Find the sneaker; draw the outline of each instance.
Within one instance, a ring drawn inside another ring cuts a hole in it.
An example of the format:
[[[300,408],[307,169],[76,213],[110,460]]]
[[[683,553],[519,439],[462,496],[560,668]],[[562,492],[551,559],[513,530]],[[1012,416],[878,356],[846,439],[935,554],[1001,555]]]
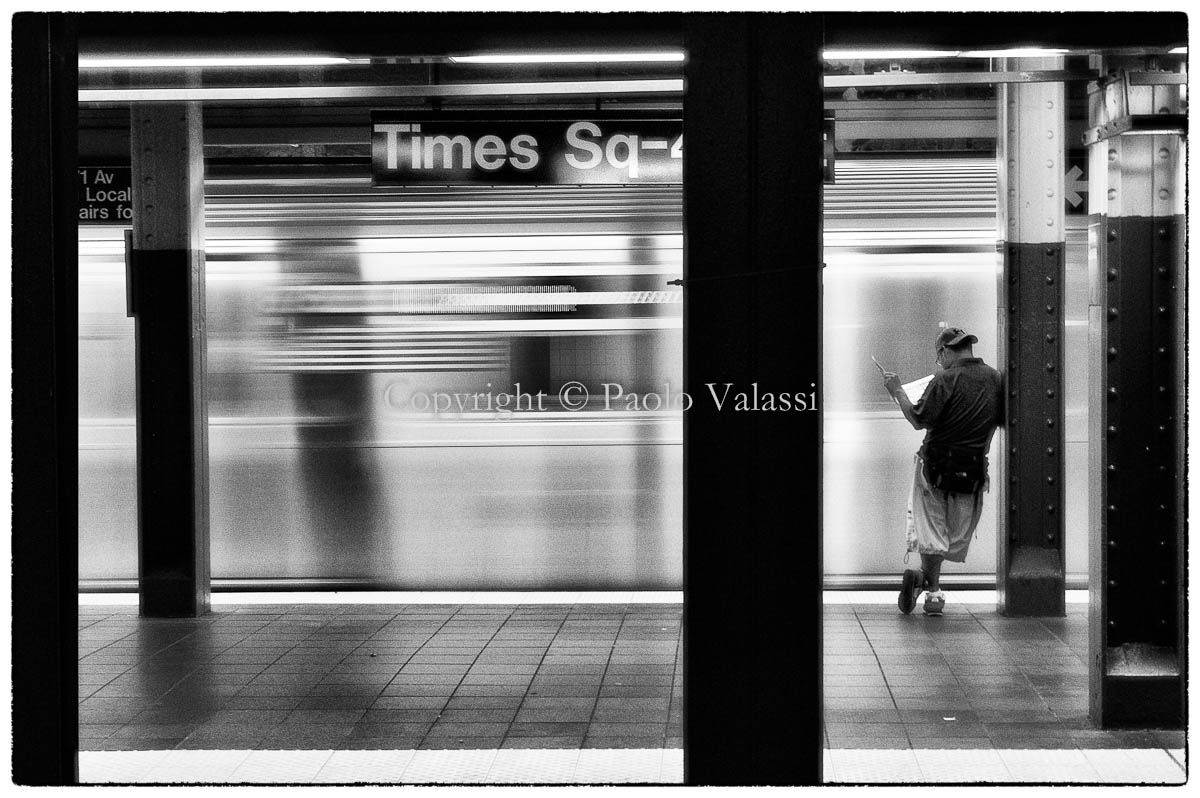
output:
[[[910,614],[916,606],[917,599],[923,589],[923,571],[909,569],[904,572],[902,579],[902,587],[898,597],[898,607],[903,614]]]
[[[931,616],[942,616],[944,611],[945,603],[944,593],[940,590],[935,593],[927,593],[925,598],[924,607],[925,614]]]

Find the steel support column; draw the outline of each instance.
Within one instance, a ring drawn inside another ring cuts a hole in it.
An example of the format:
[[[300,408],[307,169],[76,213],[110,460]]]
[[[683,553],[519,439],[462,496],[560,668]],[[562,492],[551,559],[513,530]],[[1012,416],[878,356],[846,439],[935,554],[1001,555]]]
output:
[[[152,617],[186,617],[208,612],[210,589],[208,512],[205,300],[202,139],[200,109],[195,105],[180,104],[131,107],[131,150],[134,212],[130,295],[136,320],[139,583],[140,613]]]
[[[747,14],[689,16],[685,28],[688,53],[684,168],[686,236],[684,294],[685,383],[694,403],[684,418],[685,498],[686,781],[693,785],[796,785],[821,783],[822,746],[820,593],[821,575],[820,528],[821,436],[819,412],[721,412],[711,400],[708,384],[758,385],[757,390],[814,389],[820,371],[820,223],[822,123],[820,76],[821,17],[803,13],[776,18]]]
[[[74,785],[78,776],[78,388],[78,249],[76,184],[77,24],[73,14],[20,13],[12,15],[12,145],[12,225],[11,252],[12,364],[11,667],[11,781],[19,786]]]
[[[1065,91],[1062,83],[1006,84],[998,87],[999,231],[1004,255],[998,290],[998,361],[1006,376],[1007,403],[1001,462],[995,470],[1003,516],[997,540],[998,611],[1007,615],[1040,616],[1065,614],[1063,491],[1064,414],[1062,369],[1064,256],[1064,159]],[[1027,70],[1062,70],[1062,58],[1011,61],[1007,68]]]
[[[1180,87],[1140,80],[1139,75],[1158,73],[1141,58],[1103,63],[1102,79],[1089,90],[1089,240],[1090,304],[1089,313],[1090,387],[1089,418],[1091,501],[1089,523],[1090,641],[1090,710],[1093,721],[1102,726],[1181,726],[1185,707],[1184,532],[1183,516],[1185,218],[1185,139],[1165,122],[1182,111]],[[1151,133],[1156,116],[1164,121],[1162,134]],[[1146,121],[1148,125],[1125,124],[1130,118]],[[1139,134],[1113,134],[1136,129]]]

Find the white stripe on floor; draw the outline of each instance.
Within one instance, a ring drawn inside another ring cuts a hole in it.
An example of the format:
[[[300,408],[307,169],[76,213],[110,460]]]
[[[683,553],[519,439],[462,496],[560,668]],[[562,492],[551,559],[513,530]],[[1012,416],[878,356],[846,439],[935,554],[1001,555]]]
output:
[[[78,759],[81,784],[116,783],[327,783],[530,783],[549,784],[682,783],[684,753],[679,749],[602,749],[488,750],[370,751],[209,751],[199,750],[104,752],[81,752]],[[1183,784],[1187,777],[1178,760],[1162,749],[988,749],[910,750],[834,749],[824,751],[825,783],[993,783],[998,782],[1120,784]]]
[[[470,784],[528,783],[545,784],[683,783],[683,751],[679,749],[491,749],[487,750],[370,750],[336,751],[201,750],[84,752],[79,753],[79,779],[81,784],[120,783],[253,783],[300,784],[439,783]]]
[[[1185,768],[1164,749],[951,749],[925,750],[827,749],[824,753],[824,777],[827,784],[884,783],[994,783],[998,782],[1116,784],[1183,784],[1186,780]]]

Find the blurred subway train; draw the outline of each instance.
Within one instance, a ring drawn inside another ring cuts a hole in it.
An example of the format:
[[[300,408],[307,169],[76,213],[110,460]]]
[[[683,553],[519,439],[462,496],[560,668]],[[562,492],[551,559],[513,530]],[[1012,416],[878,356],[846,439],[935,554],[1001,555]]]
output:
[[[683,273],[682,190],[679,186],[428,189],[379,188],[362,178],[209,179],[206,184],[207,307],[212,575],[219,585],[371,587],[402,589],[679,589],[683,570],[683,418],[678,408],[628,410],[602,401],[605,383],[639,394],[682,391],[682,306],[680,289],[667,284]],[[892,579],[903,553],[903,522],[911,459],[922,437],[902,421],[880,386],[871,355],[910,380],[933,371],[932,337],[942,321],[977,333],[979,355],[995,363],[996,296],[995,163],[987,158],[840,160],[835,184],[825,186],[824,367],[819,389],[824,421],[823,542],[826,577],[833,586]],[[80,578],[86,588],[126,587],[137,573],[133,320],[126,317],[122,228],[80,225]],[[1068,572],[1086,572],[1083,409],[1086,296],[1084,228],[1074,227],[1068,245],[1068,373]],[[995,500],[988,505],[972,558],[956,573],[982,577],[995,572]],[[593,398],[585,405],[561,403],[558,391],[576,382]]]
[[[638,393],[681,389],[682,311],[679,288],[666,285],[683,271],[680,188],[382,189],[365,180],[260,179],[206,181],[206,220],[209,435],[212,575],[218,584],[375,586],[402,589],[678,589],[682,579],[682,415],[677,409],[627,411],[621,402],[602,403],[605,383]],[[86,587],[119,586],[137,574],[133,321],[125,313],[123,237],[120,227],[80,226],[80,575]],[[568,382],[584,386],[591,402],[576,388],[563,406],[557,392]]]
[[[997,364],[997,281],[1001,264],[996,244],[996,164],[994,158],[876,158],[838,161],[835,185],[826,187],[824,202],[823,357],[823,558],[827,585],[854,587],[893,585],[904,565],[906,508],[913,477],[913,457],[925,433],[911,429],[884,389],[872,356],[909,383],[936,370],[933,342],[940,325],[964,327],[978,336],[975,354],[1004,371],[1008,364]],[[1086,216],[1067,216],[1064,366],[1066,458],[1065,523],[1068,582],[1087,581],[1087,239]],[[992,487],[966,564],[945,563],[948,584],[992,585],[996,568],[997,478],[1001,471],[998,433],[990,451]]]

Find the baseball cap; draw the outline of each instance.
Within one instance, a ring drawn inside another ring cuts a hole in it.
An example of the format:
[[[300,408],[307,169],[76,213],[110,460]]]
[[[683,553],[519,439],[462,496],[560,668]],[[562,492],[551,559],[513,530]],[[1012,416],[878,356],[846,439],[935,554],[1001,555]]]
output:
[[[978,342],[977,337],[968,333],[960,328],[952,327],[943,330],[939,333],[935,342],[935,349],[939,349],[943,347],[954,347],[964,343],[969,344],[974,344]]]

